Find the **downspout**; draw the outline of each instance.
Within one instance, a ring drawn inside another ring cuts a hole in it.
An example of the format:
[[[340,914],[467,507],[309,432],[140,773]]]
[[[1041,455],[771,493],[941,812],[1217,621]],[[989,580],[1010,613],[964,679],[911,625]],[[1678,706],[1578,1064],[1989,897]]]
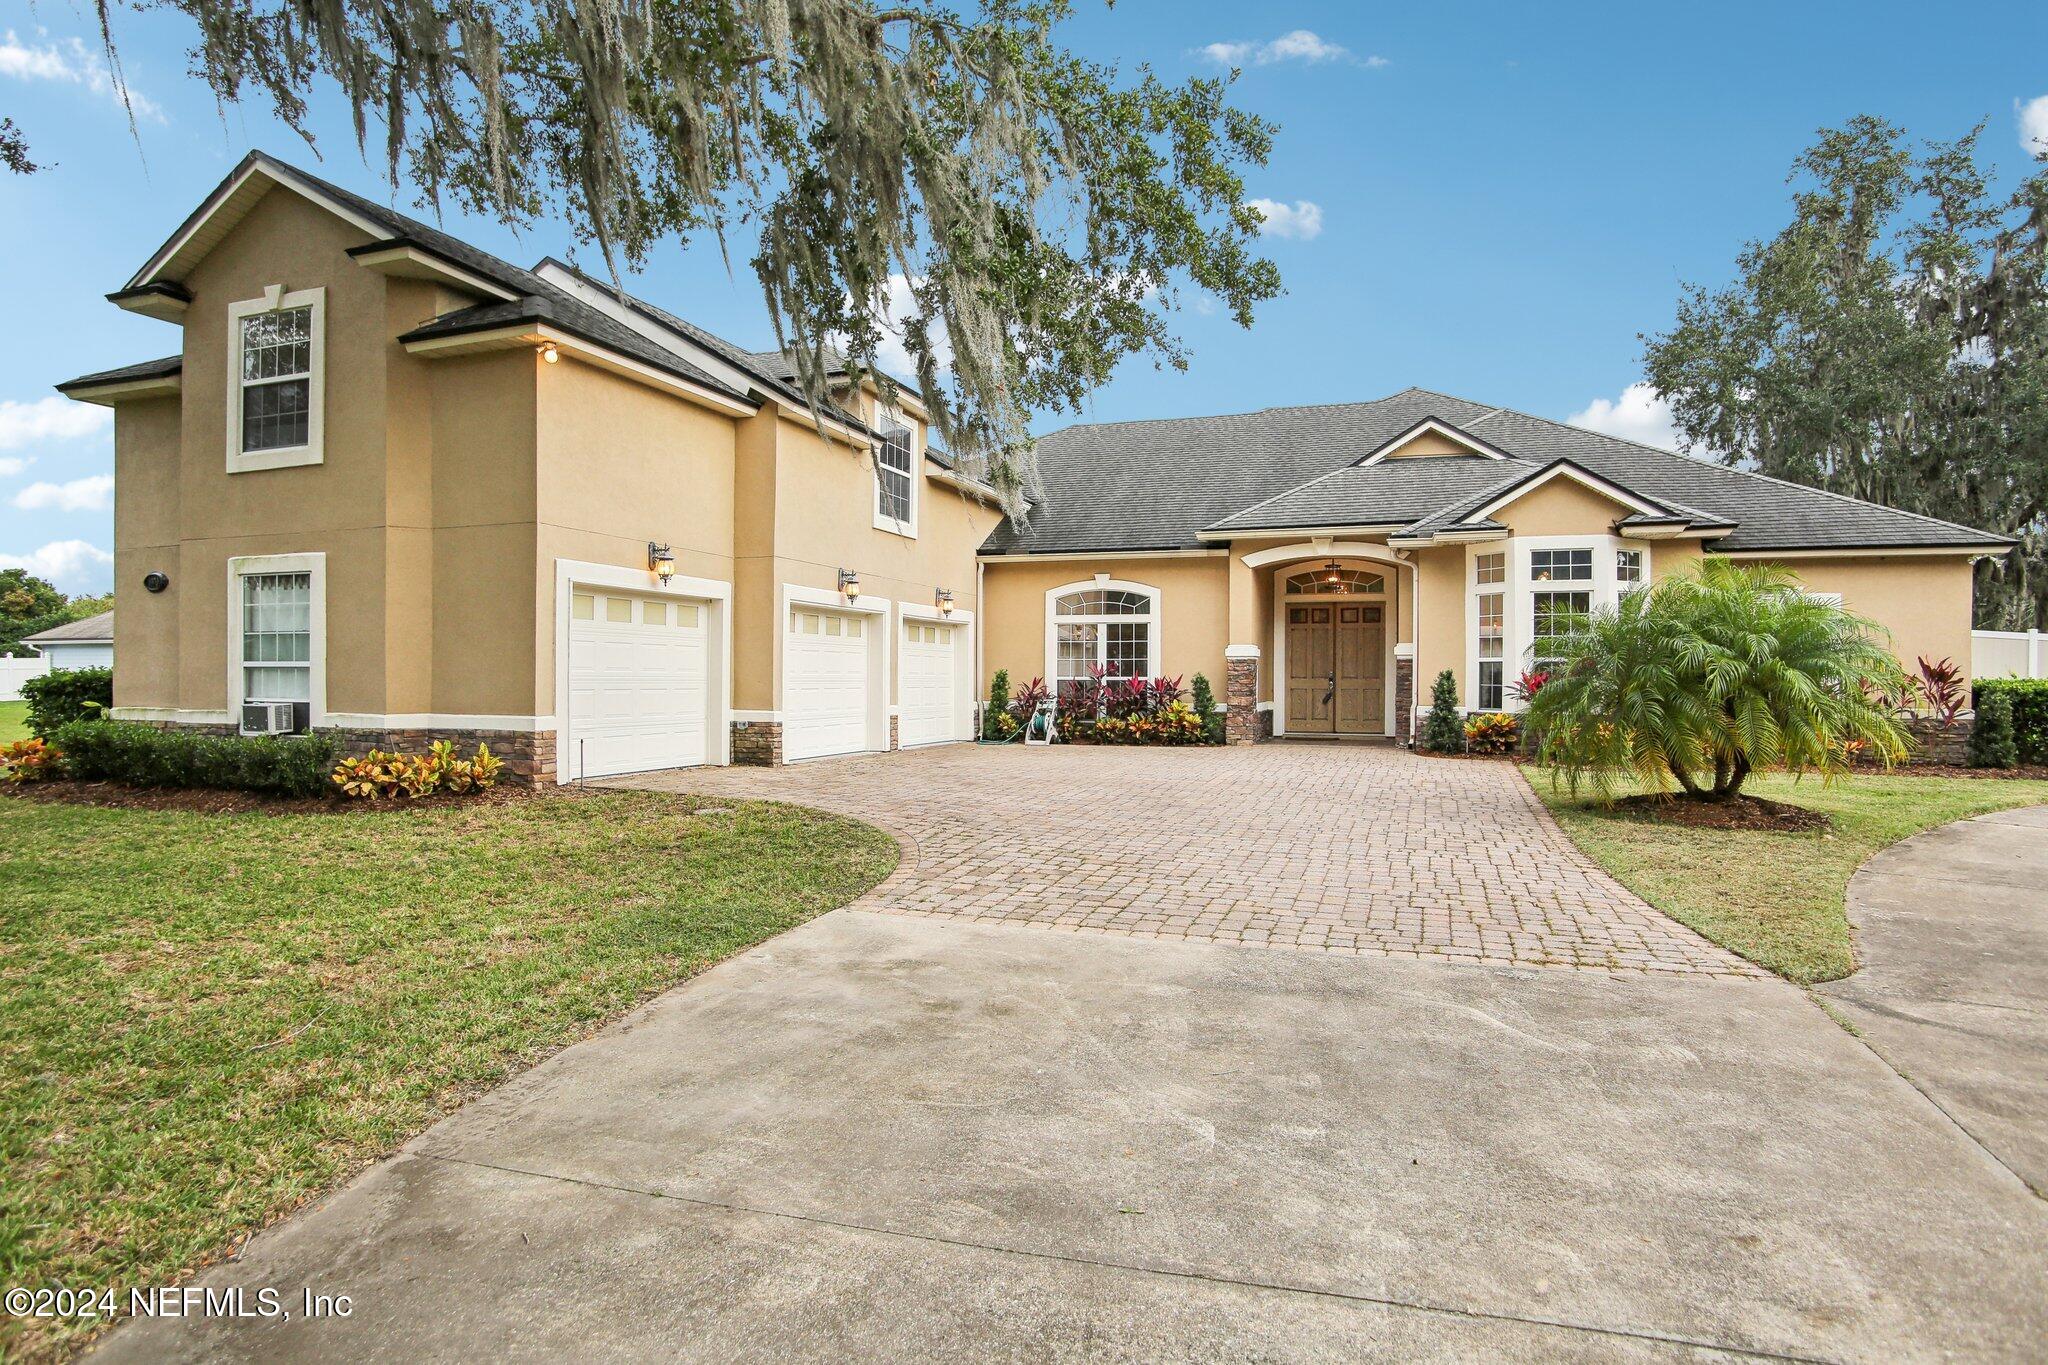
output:
[[[985,563],[977,552],[975,602],[976,628],[973,633],[974,647],[974,701],[970,711],[974,721],[973,741],[979,741],[985,732],[986,717],[982,714],[987,699],[985,667],[985,633],[988,626],[989,616],[985,600]]]

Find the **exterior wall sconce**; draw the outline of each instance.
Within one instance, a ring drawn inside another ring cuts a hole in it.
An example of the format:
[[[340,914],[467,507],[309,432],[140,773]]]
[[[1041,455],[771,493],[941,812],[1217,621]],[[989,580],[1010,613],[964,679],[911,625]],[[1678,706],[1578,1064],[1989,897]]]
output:
[[[952,590],[948,588],[939,588],[936,593],[935,604],[942,616],[950,617],[954,609],[954,595]]]
[[[840,568],[837,575],[838,589],[849,602],[857,600],[861,590],[857,572],[844,568]]]
[[[675,572],[675,558],[669,545],[648,542],[648,562],[650,571],[659,577],[665,588]]]
[[[142,582],[146,590],[153,594],[161,593],[167,589],[170,581],[167,575],[159,571],[153,570],[145,574]]]
[[[544,342],[537,347],[538,353],[545,362],[551,364],[559,363],[559,353],[557,345],[552,342]]]

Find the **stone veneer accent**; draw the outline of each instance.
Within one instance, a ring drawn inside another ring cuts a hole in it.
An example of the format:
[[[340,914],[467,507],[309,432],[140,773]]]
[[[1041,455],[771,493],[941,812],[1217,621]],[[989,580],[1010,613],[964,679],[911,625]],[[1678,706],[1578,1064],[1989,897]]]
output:
[[[1403,745],[1411,742],[1414,710],[1414,661],[1412,657],[1397,656],[1394,661],[1394,707],[1395,711],[1394,738]]]
[[[1909,764],[1915,762],[1960,766],[1968,764],[1968,744],[1974,728],[1974,717],[1962,717],[1945,728],[1935,719],[1918,717],[1902,722],[1909,738]]]
[[[735,765],[778,767],[782,765],[782,723],[775,721],[736,721],[731,724],[731,762]]]
[[[1226,742],[1233,745],[1252,744],[1259,738],[1260,722],[1257,701],[1259,658],[1254,656],[1241,658],[1233,657],[1226,659]]]
[[[894,752],[900,750],[899,735],[899,716],[892,714],[889,718],[889,733],[888,750]]]

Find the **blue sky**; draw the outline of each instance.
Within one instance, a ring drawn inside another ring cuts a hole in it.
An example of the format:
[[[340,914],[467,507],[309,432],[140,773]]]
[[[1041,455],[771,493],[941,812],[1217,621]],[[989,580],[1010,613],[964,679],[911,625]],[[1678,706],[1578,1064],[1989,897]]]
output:
[[[1128,363],[1083,419],[1119,420],[1373,398],[1414,383],[1656,441],[1668,432],[1655,401],[1638,389],[1640,332],[1668,324],[1680,281],[1723,281],[1740,243],[1783,224],[1786,166],[1818,127],[1871,111],[1926,137],[1951,137],[1986,118],[1985,150],[2008,186],[2026,169],[2025,133],[2048,134],[2048,10],[2037,4],[1988,4],[1939,20],[1920,6],[1869,4],[1709,6],[1462,4],[1379,9],[1347,4],[1238,5],[1129,0],[1110,11],[1083,0],[1069,39],[1087,55],[1176,77],[1242,64],[1234,100],[1282,125],[1272,164],[1251,174],[1250,194],[1278,205],[1268,242],[1289,287],[1246,334],[1220,316],[1189,311],[1181,321],[1194,358],[1186,373]],[[220,111],[184,70],[189,30],[175,15],[118,15],[126,78],[137,97],[138,145],[97,55],[90,18],[69,6],[0,0],[0,111],[22,125],[46,170],[27,179],[0,173],[0,256],[10,263],[0,344],[0,566],[25,562],[75,592],[110,586],[112,433],[104,412],[54,399],[50,385],[76,374],[175,351],[176,330],[103,303],[243,152],[258,146],[380,199],[391,194],[352,146],[340,101],[329,94],[314,110],[323,162],[260,108]],[[739,276],[729,278],[712,244],[668,245],[635,289],[713,329],[756,346],[771,340],[738,242]],[[571,245],[560,223],[540,223],[518,236],[492,222],[449,219],[450,230],[522,264]]]

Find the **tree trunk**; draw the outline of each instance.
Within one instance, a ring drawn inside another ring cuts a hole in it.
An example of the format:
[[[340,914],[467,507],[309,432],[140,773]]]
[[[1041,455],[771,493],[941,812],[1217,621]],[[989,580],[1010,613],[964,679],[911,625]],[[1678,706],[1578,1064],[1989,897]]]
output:
[[[1683,765],[1677,762],[1668,753],[1664,756],[1667,768],[1688,796],[1694,799],[1704,799],[1705,793]]]
[[[1724,774],[1717,765],[1717,777],[1714,793],[1714,800],[1730,800],[1738,794],[1750,771],[1750,766],[1744,756],[1738,754],[1733,757]]]

